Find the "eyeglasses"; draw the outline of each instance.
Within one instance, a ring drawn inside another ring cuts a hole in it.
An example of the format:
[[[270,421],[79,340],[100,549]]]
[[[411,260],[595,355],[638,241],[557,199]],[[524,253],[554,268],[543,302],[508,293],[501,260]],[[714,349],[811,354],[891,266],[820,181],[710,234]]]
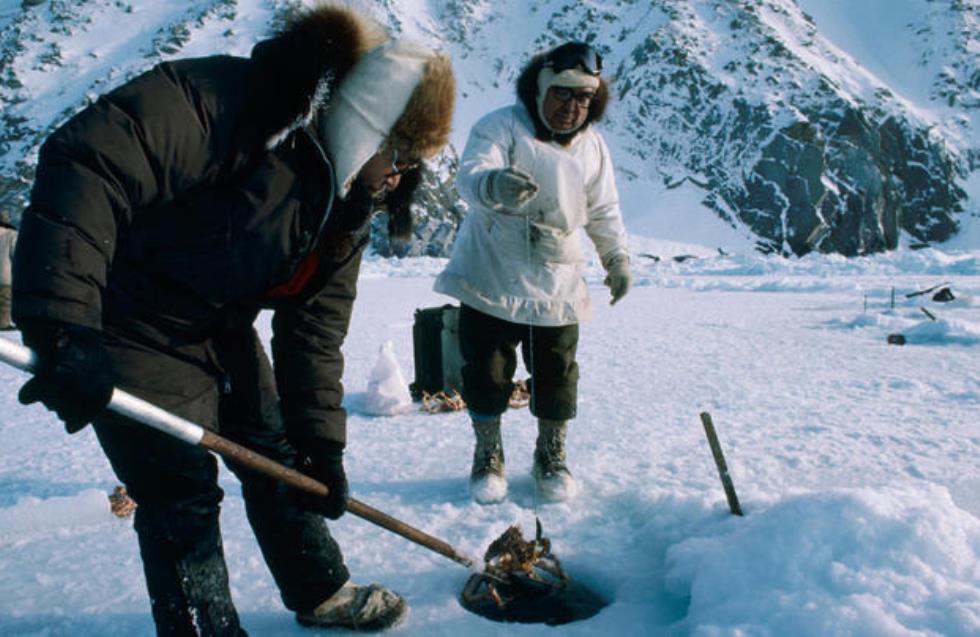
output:
[[[595,92],[587,91],[579,91],[577,92],[570,88],[566,87],[551,87],[551,93],[555,99],[563,103],[567,103],[573,100],[577,106],[584,108],[588,108],[595,97]]]
[[[398,160],[398,152],[397,148],[392,148],[392,159],[390,169],[387,176],[390,177],[402,174],[411,170],[418,168],[420,165],[420,161],[415,161],[403,162],[400,166]]]
[[[570,69],[578,68],[593,76],[600,76],[602,69],[602,57],[588,44],[581,42],[570,42],[557,47],[545,56],[544,66],[552,68],[557,73]]]

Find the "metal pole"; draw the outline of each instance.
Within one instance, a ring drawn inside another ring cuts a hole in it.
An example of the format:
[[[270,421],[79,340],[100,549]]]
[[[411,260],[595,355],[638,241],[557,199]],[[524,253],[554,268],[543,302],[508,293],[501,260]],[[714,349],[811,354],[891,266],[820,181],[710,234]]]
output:
[[[136,422],[146,425],[191,444],[204,448],[276,479],[288,485],[322,497],[329,493],[327,486],[300,472],[280,464],[266,457],[205,429],[124,391],[116,388],[107,408]],[[473,567],[473,561],[459,553],[449,544],[353,498],[349,498],[347,510],[357,516],[468,567]],[[27,372],[33,371],[37,359],[30,349],[0,336],[0,360],[12,366]]]
[[[700,415],[722,483],[724,489],[731,513],[739,516],[743,515],[722,451],[710,414],[703,411]]]

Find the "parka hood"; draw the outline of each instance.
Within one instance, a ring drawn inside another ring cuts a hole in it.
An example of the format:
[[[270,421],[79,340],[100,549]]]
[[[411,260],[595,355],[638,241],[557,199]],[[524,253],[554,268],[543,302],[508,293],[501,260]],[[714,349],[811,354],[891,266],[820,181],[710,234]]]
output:
[[[339,195],[346,196],[353,177],[364,163],[385,141],[397,147],[401,157],[419,159],[431,157],[448,142],[454,105],[455,81],[448,57],[413,43],[392,40],[379,24],[349,9],[333,5],[321,5],[300,14],[277,35],[254,46],[251,57],[255,67],[246,98],[248,104],[242,125],[250,144],[259,144],[268,149],[275,148],[295,130],[308,125],[318,116],[321,121],[320,130],[325,148],[334,164]]]
[[[299,14],[277,36],[259,43],[254,47],[251,56],[256,68],[248,96],[254,121],[250,123],[258,141],[267,148],[274,148],[294,130],[310,123],[317,110],[328,101],[335,88],[367,51],[384,41],[388,37],[379,25],[348,9],[336,6],[320,6]]]
[[[392,39],[366,53],[341,82],[319,122],[320,136],[334,164],[338,192],[345,197],[361,168],[371,157],[385,146],[394,147],[405,161],[415,161],[433,156],[448,140],[453,110],[455,88],[454,77],[447,57],[419,43],[404,40]]]
[[[542,120],[538,109],[539,73],[544,65],[546,52],[533,57],[522,71],[518,78],[516,88],[519,102],[524,106],[534,123],[536,138],[543,141],[555,141],[563,145],[569,144],[573,138],[591,124],[599,121],[604,114],[610,95],[609,86],[605,78],[600,77],[596,95],[590,106],[588,115],[582,126],[576,130],[567,134],[555,133],[549,130]]]

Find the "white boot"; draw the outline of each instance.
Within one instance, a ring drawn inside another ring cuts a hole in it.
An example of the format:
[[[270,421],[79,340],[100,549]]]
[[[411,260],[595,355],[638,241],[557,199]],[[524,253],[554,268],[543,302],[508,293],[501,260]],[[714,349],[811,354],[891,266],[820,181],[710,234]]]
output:
[[[480,504],[492,504],[501,502],[507,496],[507,484],[504,472],[504,457],[499,417],[493,420],[473,422],[473,427],[476,438],[470,481],[470,492],[473,499]]]
[[[578,491],[578,486],[566,465],[565,440],[567,429],[567,421],[538,419],[539,433],[536,443],[532,473],[536,482],[536,494],[538,499],[545,502],[564,502],[574,497]]]
[[[354,584],[348,581],[341,589],[310,612],[297,612],[296,617],[297,621],[304,626],[338,628],[364,632],[375,632],[384,630],[401,622],[408,615],[408,608],[405,600],[396,593],[378,584],[363,586]]]

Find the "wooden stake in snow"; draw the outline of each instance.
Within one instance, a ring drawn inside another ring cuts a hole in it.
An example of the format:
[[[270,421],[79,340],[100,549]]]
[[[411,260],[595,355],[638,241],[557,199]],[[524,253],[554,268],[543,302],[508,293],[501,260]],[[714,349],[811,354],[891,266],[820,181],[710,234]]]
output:
[[[711,417],[708,412],[702,412],[700,415],[722,483],[724,489],[731,513],[739,516],[743,515],[723,454]]]

